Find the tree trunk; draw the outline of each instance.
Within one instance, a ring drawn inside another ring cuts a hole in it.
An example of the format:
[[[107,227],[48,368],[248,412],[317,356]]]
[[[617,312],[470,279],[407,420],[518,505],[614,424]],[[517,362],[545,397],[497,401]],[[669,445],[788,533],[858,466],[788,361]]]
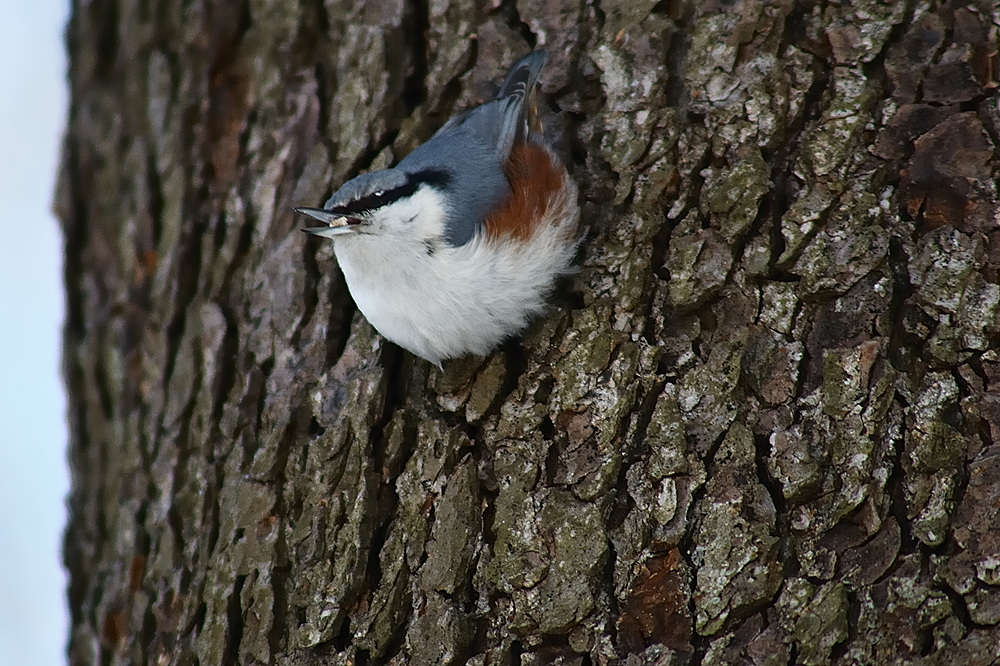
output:
[[[72,488],[65,557],[70,576],[72,664],[573,664],[987,664],[1000,660],[1000,208],[994,181],[1000,125],[996,73],[1000,14],[990,3],[616,1],[354,2],[76,0],[68,32],[72,102],[57,204],[66,233],[65,371],[70,397]],[[542,86],[580,189],[588,235],[579,270],[550,314],[490,358],[447,362],[443,372],[385,342],[354,308],[328,243],[302,236],[290,207],[319,204],[347,177],[397,161],[456,112],[483,98],[513,60],[537,45],[552,51]]]

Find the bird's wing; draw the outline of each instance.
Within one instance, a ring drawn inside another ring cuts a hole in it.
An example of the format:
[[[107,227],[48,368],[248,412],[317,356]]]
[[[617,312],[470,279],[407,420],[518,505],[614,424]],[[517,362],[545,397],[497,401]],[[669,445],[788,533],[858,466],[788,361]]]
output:
[[[536,124],[533,92],[540,72],[548,58],[548,53],[542,49],[522,57],[511,67],[494,99],[458,115],[449,120],[435,135],[445,135],[459,128],[473,133],[488,144],[494,146],[501,163],[505,162],[514,144],[524,140]]]
[[[418,147],[399,163],[399,168],[409,173],[418,173],[427,169],[447,168],[452,181],[449,188],[449,209],[445,221],[445,237],[450,244],[456,246],[466,243],[476,235],[486,217],[510,196],[510,186],[505,173],[505,166],[513,146],[527,137],[534,119],[534,112],[527,100],[547,59],[547,52],[537,51],[522,58],[512,66],[495,98],[453,118],[425,143]]]

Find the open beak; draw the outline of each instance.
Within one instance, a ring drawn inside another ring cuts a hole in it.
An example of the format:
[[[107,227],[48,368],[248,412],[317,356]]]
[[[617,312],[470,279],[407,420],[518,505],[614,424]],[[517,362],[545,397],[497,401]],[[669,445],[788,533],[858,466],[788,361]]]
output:
[[[360,219],[318,208],[296,207],[292,209],[297,213],[306,215],[322,223],[322,226],[304,227],[302,231],[314,235],[328,238],[351,231],[351,227],[360,223]]]

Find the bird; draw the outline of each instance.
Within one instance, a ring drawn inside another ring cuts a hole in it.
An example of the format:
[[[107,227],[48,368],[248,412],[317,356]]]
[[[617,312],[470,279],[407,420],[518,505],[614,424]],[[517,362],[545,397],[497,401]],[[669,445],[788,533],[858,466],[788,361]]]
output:
[[[449,119],[435,134],[391,168],[365,173],[345,182],[320,208],[296,207],[294,211],[311,218],[305,233],[333,240],[336,258],[357,308],[383,337],[441,368],[443,360],[473,355],[485,356],[521,332],[546,309],[559,277],[571,273],[581,239],[578,188],[542,130],[536,106],[536,84],[549,55],[538,49],[512,64],[495,97]]]

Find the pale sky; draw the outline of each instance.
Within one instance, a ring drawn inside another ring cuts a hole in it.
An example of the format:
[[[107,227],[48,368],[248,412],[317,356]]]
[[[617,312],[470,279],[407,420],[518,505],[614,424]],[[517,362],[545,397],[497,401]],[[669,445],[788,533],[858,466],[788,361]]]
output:
[[[24,666],[65,664],[68,620],[65,599],[66,580],[61,567],[61,543],[67,490],[65,400],[59,369],[63,298],[61,267],[62,237],[50,209],[60,141],[67,105],[63,27],[68,17],[68,3],[57,0],[0,0],[0,155],[0,665]]]

